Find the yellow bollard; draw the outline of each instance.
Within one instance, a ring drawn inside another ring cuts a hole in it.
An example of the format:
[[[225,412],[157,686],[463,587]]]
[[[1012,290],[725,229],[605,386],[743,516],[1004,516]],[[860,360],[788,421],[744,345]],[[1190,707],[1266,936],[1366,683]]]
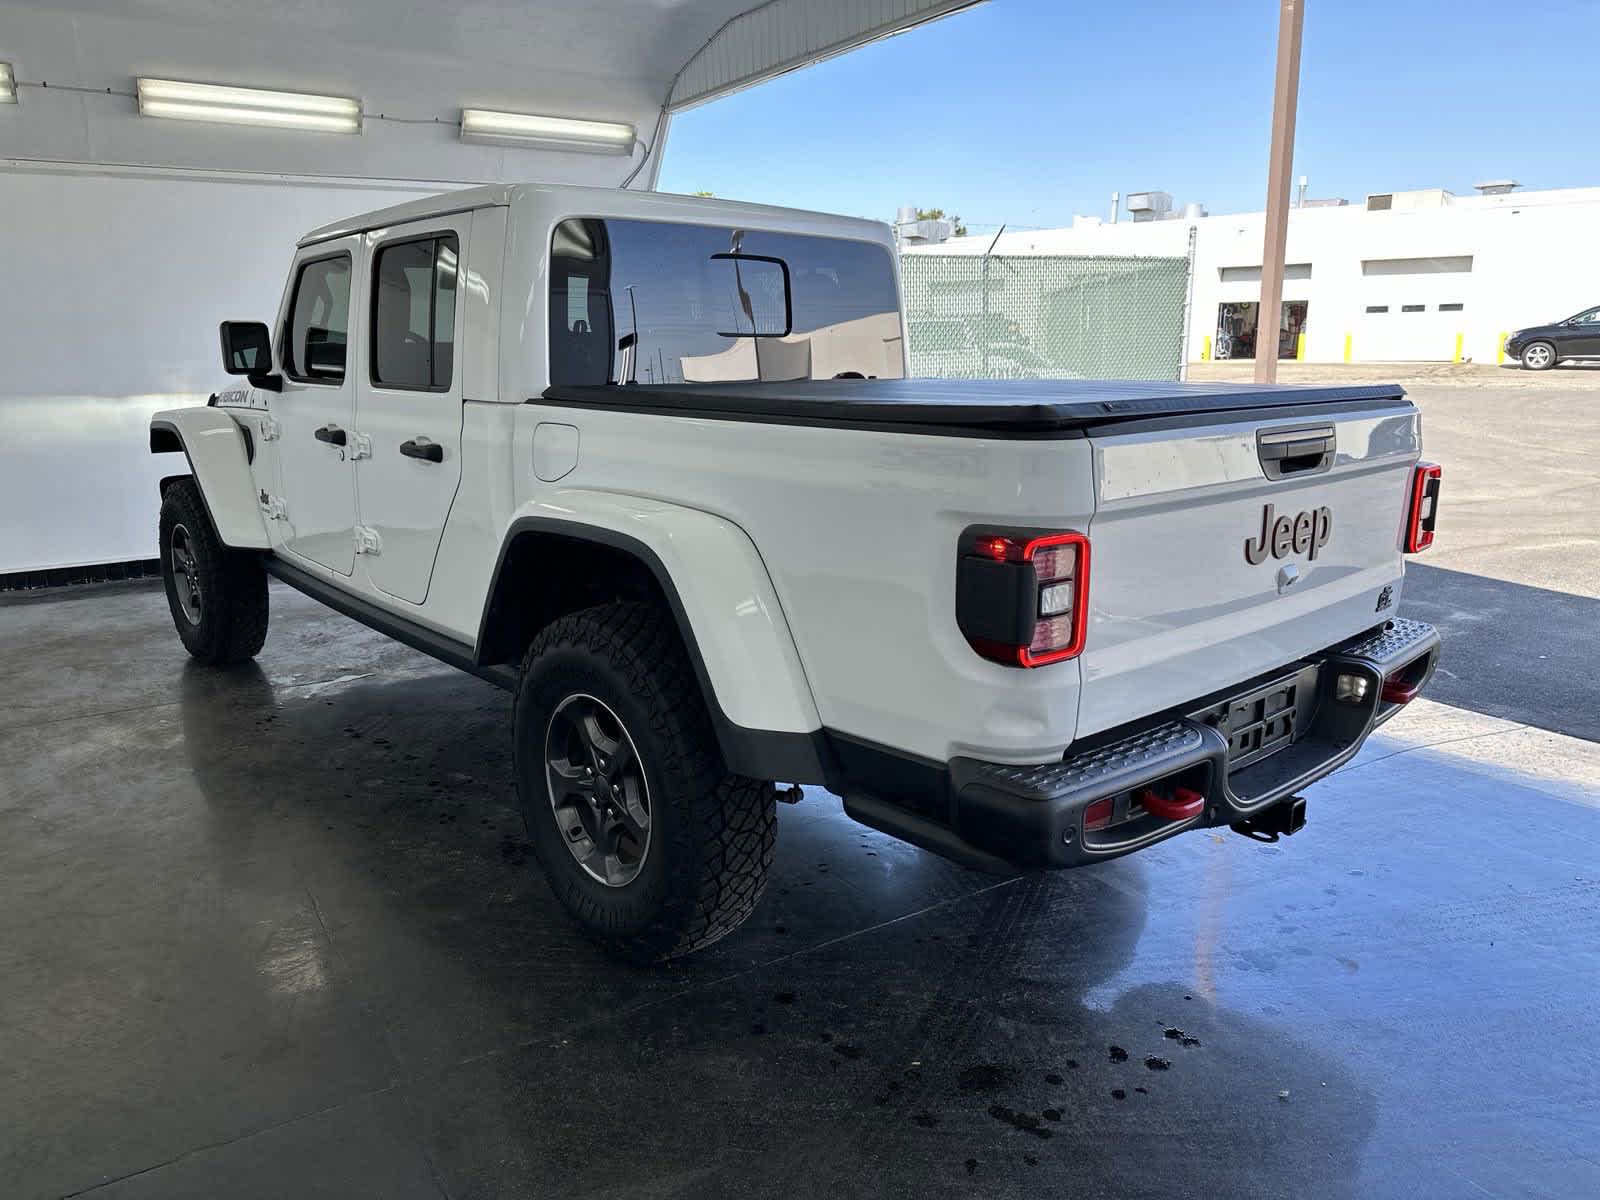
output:
[[[1297,336],[1295,359],[1302,362],[1305,360],[1305,352],[1306,336],[1304,332],[1300,332]]]
[[[1457,365],[1463,361],[1463,350],[1464,334],[1459,331],[1456,336],[1453,360]]]
[[[1211,335],[1204,335],[1201,356],[1201,361],[1210,361],[1212,353],[1212,339]]]
[[[1498,339],[1497,358],[1497,365],[1504,365],[1506,354],[1505,348],[1508,337],[1508,332],[1501,332]]]
[[[1352,343],[1353,337],[1351,333],[1346,333],[1344,341],[1343,361],[1349,364],[1352,360]]]

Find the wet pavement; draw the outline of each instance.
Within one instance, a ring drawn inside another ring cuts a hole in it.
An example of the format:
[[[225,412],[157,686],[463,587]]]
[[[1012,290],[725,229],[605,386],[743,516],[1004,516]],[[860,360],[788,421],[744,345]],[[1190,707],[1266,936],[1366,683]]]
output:
[[[613,963],[569,927],[525,847],[509,776],[508,698],[274,586],[273,628],[258,664],[219,673],[188,664],[156,589],[119,586],[0,606],[0,1195],[24,1197],[959,1196],[1600,1196],[1600,842],[1600,750],[1547,713],[1509,719],[1419,701],[1345,770],[1309,791],[1309,826],[1276,846],[1202,832],[1100,868],[1006,881],[970,872],[854,825],[819,788],[781,814],[771,889],[744,930],[686,964],[646,971]]]

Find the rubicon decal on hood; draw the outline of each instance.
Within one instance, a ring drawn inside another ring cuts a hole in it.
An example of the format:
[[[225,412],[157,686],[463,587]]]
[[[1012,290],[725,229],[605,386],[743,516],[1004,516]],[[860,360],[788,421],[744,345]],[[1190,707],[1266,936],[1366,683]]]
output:
[[[1331,536],[1332,519],[1331,508],[1323,506],[1296,514],[1274,517],[1275,507],[1270,503],[1264,506],[1261,530],[1254,539],[1247,538],[1244,543],[1244,556],[1251,565],[1262,563],[1269,556],[1281,558],[1292,553],[1305,555],[1313,561]]]

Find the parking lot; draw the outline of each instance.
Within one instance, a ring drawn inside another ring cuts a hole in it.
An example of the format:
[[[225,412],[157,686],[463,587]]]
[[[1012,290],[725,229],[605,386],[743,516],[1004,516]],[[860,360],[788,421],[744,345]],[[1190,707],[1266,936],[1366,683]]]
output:
[[[1411,567],[1401,611],[1442,628],[1444,661],[1430,691],[1309,797],[1308,828],[1272,847],[1207,831],[1089,870],[1003,880],[967,871],[853,824],[820,789],[781,811],[777,867],[763,903],[744,930],[689,963],[651,972],[621,966],[582,940],[551,897],[524,842],[509,773],[505,696],[275,586],[272,634],[258,663],[222,674],[191,666],[176,644],[159,588],[114,585],[0,604],[0,867],[11,899],[0,915],[0,1191],[25,1196],[938,1196],[943,1195],[1600,1196],[1600,1087],[1593,1070],[1600,911],[1600,522],[1600,373],[1516,374],[1482,367],[1410,373],[1429,456],[1446,465],[1439,542]]]
[[[1600,741],[1600,692],[1590,670],[1600,632],[1600,368],[1567,368],[1536,374],[1513,368],[1468,365],[1327,367],[1310,364],[1283,364],[1284,383],[1400,380],[1423,413],[1425,455],[1446,466],[1439,541],[1409,565],[1402,610],[1439,627],[1449,647],[1428,695],[1437,701]],[[1251,363],[1197,364],[1190,378],[1249,380]]]

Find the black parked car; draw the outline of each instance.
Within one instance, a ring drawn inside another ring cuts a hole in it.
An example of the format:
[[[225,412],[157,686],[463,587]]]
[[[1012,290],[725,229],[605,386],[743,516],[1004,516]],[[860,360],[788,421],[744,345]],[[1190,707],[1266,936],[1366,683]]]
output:
[[[1526,328],[1511,334],[1506,341],[1506,351],[1519,359],[1524,367],[1531,370],[1547,370],[1560,362],[1578,359],[1600,359],[1600,306],[1585,311],[1557,323]]]

